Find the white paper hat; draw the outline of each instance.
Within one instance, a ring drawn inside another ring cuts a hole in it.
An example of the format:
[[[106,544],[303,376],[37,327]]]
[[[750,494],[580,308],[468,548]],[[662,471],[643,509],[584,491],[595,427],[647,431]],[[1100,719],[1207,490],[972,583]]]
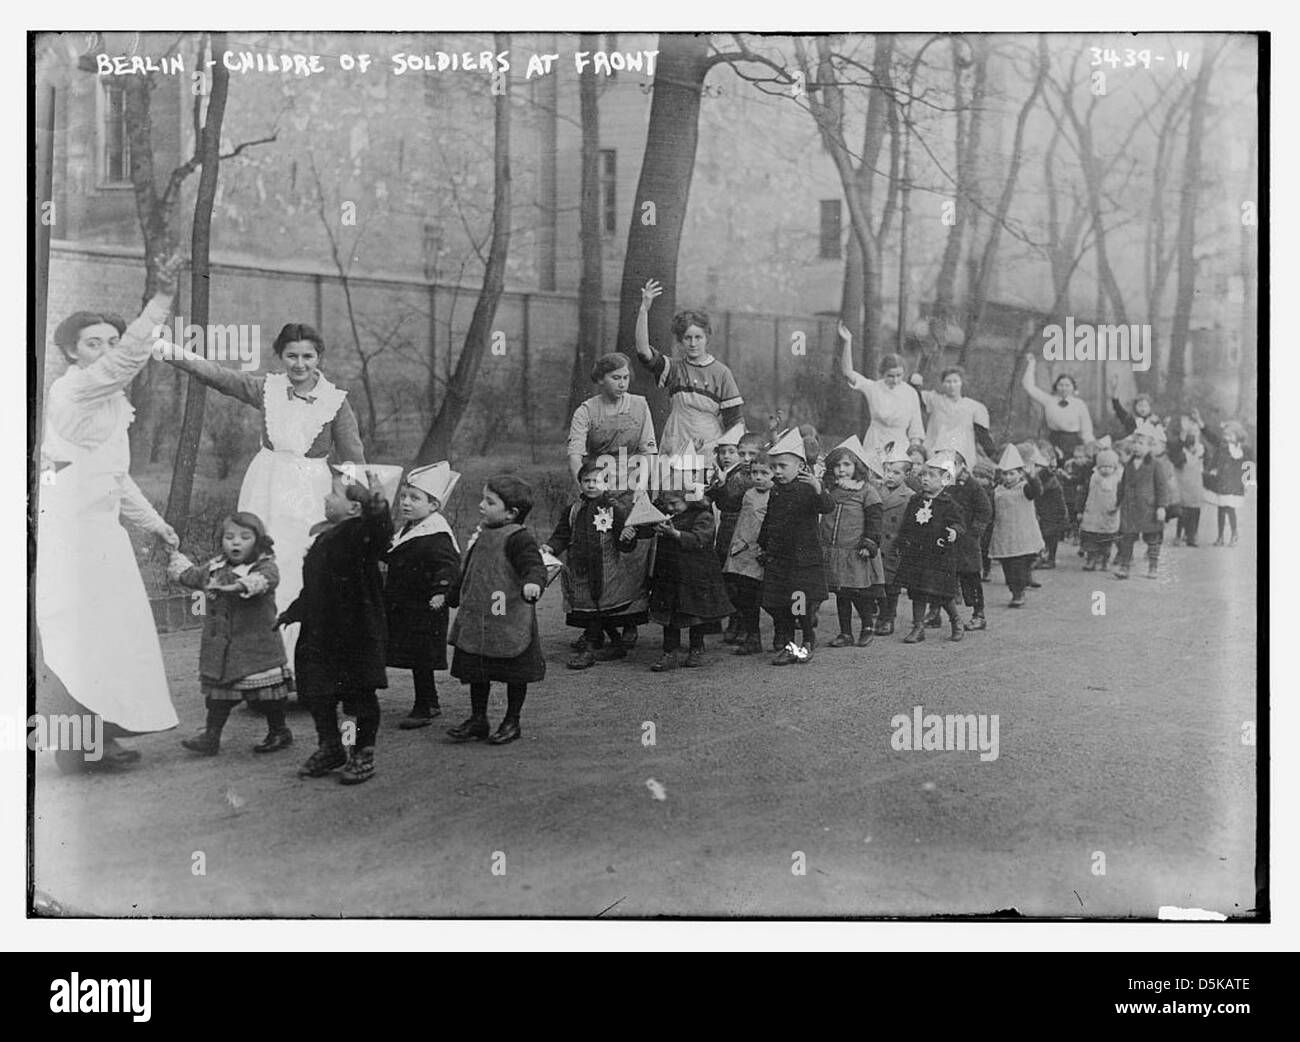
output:
[[[660,522],[668,520],[667,516],[657,509],[651,502],[647,494],[642,493],[635,501],[631,510],[625,520],[625,524],[633,526]]]
[[[357,464],[349,462],[335,465],[333,469],[353,483],[369,487],[369,475],[373,475],[379,480],[386,499],[391,505],[395,500],[403,471],[401,466],[380,464]]]
[[[733,445],[738,446],[740,440],[747,432],[744,423],[742,422],[736,424],[728,430],[715,442],[715,446],[720,445]]]
[[[1005,471],[1016,469],[1024,469],[1025,464],[1017,447],[1013,444],[1008,444],[1005,449],[998,463],[998,469]]]
[[[955,479],[957,468],[955,461],[950,458],[937,454],[928,459],[922,466],[943,472],[946,477],[946,482],[950,483]]]
[[[835,447],[837,449],[845,449],[851,452],[866,465],[870,467],[873,462],[863,445],[860,439],[857,435],[852,435]]]
[[[793,454],[806,462],[806,457],[803,439],[797,427],[789,430],[782,434],[768,451],[769,457],[783,454]]]
[[[407,473],[406,483],[432,497],[442,506],[446,505],[461,476],[458,472],[451,469],[448,462],[441,461],[434,464],[413,469]]]

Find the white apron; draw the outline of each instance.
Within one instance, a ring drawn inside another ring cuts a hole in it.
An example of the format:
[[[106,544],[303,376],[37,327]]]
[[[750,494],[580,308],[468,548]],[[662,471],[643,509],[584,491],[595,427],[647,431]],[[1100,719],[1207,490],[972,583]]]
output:
[[[46,665],[85,709],[129,731],[143,733],[167,730],[179,724],[170,698],[155,623],[132,547],[119,515],[129,457],[127,429],[134,413],[127,405],[108,439],[91,448],[77,446],[47,428],[43,454],[48,459],[71,462],[56,472],[52,483],[39,485],[39,531],[36,576],[36,616]]]
[[[326,458],[309,458],[305,454],[323,427],[332,421],[347,395],[321,375],[313,392],[315,403],[291,402],[288,397],[289,380],[282,374],[270,374],[265,378],[263,403],[268,439],[276,448],[261,448],[249,465],[240,490],[238,509],[256,514],[262,520],[274,542],[274,551],[281,578],[275,592],[277,612],[283,612],[302,591],[302,562],[311,540],[310,529],[325,519],[324,500],[332,485],[331,471]],[[288,662],[292,669],[299,625],[295,623],[280,629]]]

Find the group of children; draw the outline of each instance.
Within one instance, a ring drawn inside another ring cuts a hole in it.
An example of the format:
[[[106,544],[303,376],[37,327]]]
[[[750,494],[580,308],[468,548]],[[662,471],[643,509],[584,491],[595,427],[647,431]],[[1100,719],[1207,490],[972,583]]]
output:
[[[269,754],[293,745],[285,710],[293,689],[313,717],[318,746],[298,771],[300,777],[321,777],[337,770],[342,784],[359,784],[373,777],[381,711],[376,690],[387,687],[387,667],[412,670],[416,700],[401,728],[425,727],[441,713],[434,671],[447,668],[446,646],[455,647],[450,673],[470,687],[471,717],[446,732],[454,740],[506,744],[520,738],[520,715],[528,684],[543,680],[545,672],[534,608],[549,578],[535,539],[524,524],[533,504],[531,487],[511,475],[497,475],[486,482],[479,505],[480,523],[463,555],[441,511],[460,477],[444,462],[407,473],[398,501],[402,525],[395,533],[379,467],[361,474],[351,465],[338,468],[304,561],[302,592],[277,616],[273,592],[278,581],[273,540],[256,514],[236,512],[223,521],[221,552],[198,566],[174,551],[168,570],[173,579],[204,594],[199,670],[207,715],[204,729],[181,744],[200,755],[218,755],[222,730],[233,707],[244,700],[265,710],[269,733],[254,751]],[[486,717],[490,686],[495,681],[506,684],[507,712],[494,734]],[[301,624],[291,673],[277,628],[296,622]],[[338,706],[356,721],[339,727]],[[458,609],[449,628],[450,608]]]
[[[1186,543],[1194,547],[1197,525],[1186,487],[1188,467],[1218,502],[1220,543],[1227,520],[1236,542],[1236,512],[1251,458],[1238,428],[1207,432],[1197,417],[1172,454],[1165,428],[1145,418],[1114,447],[1104,438],[1060,462],[1034,442],[1006,446],[995,469],[986,459],[971,465],[957,451],[894,446],[875,454],[852,436],[823,456],[815,429],[804,426],[766,439],[737,425],[717,442],[710,482],[701,461],[685,455],[678,480],[652,504],[646,494],[611,487],[612,473],[596,459],[578,471],[580,497],[564,511],[549,540],[540,547],[525,524],[534,503],[528,483],[504,473],[486,481],[478,507],[479,524],[463,553],[441,512],[460,478],[445,462],[406,473],[398,498],[401,527],[394,532],[380,469],[338,468],[303,564],[303,592],[277,617],[274,541],[258,516],[240,511],[224,519],[220,553],[200,565],[173,551],[171,577],[206,597],[199,667],[207,717],[204,730],[181,744],[201,756],[218,754],[223,725],[240,700],[265,710],[269,733],[254,751],[271,754],[293,744],[285,710],[293,689],[314,718],[318,746],[298,774],[316,778],[338,770],[343,784],[371,779],[381,714],[376,690],[387,687],[387,667],[412,670],[416,700],[401,728],[425,727],[441,713],[434,672],[448,668],[446,646],[455,648],[449,671],[470,688],[471,716],[446,733],[455,741],[515,742],[528,686],[546,677],[534,606],[556,572],[563,572],[567,624],[581,630],[570,669],[625,657],[646,621],[663,627],[656,672],[704,665],[706,635],[719,632],[738,657],[762,653],[760,610],[773,619],[773,666],[808,663],[814,654],[819,607],[834,593],[839,629],[828,648],[863,647],[892,633],[902,592],[912,602],[912,625],[902,642],[916,644],[946,616],[953,642],[986,627],[983,587],[993,560],[1001,563],[1013,608],[1023,607],[1037,568],[1054,568],[1058,542],[1076,530],[1085,571],[1106,570],[1114,546],[1117,579],[1127,578],[1138,538],[1147,547],[1148,575],[1155,577],[1166,523],[1181,502]],[[494,734],[486,717],[491,683],[506,684],[507,711]],[[276,629],[301,622],[292,672]],[[339,728],[338,706],[356,722]],[[972,613],[963,619],[957,597]]]

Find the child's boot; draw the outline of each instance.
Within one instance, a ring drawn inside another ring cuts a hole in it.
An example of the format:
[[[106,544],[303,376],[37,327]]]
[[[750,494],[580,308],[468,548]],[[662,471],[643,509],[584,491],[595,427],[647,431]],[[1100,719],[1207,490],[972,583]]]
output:
[[[1146,576],[1149,579],[1158,579],[1158,565],[1156,561],[1149,561]]]
[[[441,715],[440,705],[435,701],[431,703],[423,701],[417,698],[408,716],[399,722],[398,727],[403,730],[409,730],[422,728],[431,724],[434,718]]]
[[[596,664],[596,656],[590,649],[584,649],[573,656],[566,664],[566,668],[574,670],[584,670],[590,668]]]
[[[340,783],[347,785],[357,785],[369,780],[375,774],[374,753],[374,747],[356,748],[340,772]]]
[[[339,740],[328,744],[322,744],[309,758],[298,771],[298,776],[303,778],[324,776],[332,771],[341,767],[348,763],[348,756]]]
[[[926,628],[939,628],[942,624],[939,607],[931,607],[927,613],[924,624]]]
[[[280,751],[292,745],[293,737],[291,730],[286,726],[272,726],[263,741],[253,747],[253,752],[262,754]]]
[[[875,634],[875,625],[874,620],[869,619],[862,624],[860,634],[856,643],[856,647],[865,647],[870,644]]]
[[[976,612],[968,622],[966,622],[964,628],[968,631],[981,631],[986,629],[986,620],[982,612]]]
[[[1026,599],[1023,590],[1019,591],[1013,591],[1011,600],[1009,604],[1009,608],[1020,608],[1024,606]]]
[[[881,636],[888,636],[894,634],[895,624],[895,619],[893,616],[886,618],[882,616],[876,623],[875,634]]]
[[[507,715],[502,721],[497,730],[488,740],[489,744],[496,745],[502,745],[515,741],[521,737],[521,730],[518,717]]]
[[[486,715],[474,714],[459,725],[447,730],[447,735],[457,742],[478,741],[488,739],[490,732],[490,727]]]
[[[595,652],[594,657],[596,662],[619,660],[627,657],[628,649],[622,636],[616,632],[611,634],[607,646]]]
[[[654,664],[650,667],[651,671],[656,672],[663,672],[675,670],[681,665],[679,654],[677,650],[664,651],[659,661]]]
[[[220,731],[216,731],[206,728],[190,738],[184,739],[181,743],[184,748],[204,756],[213,756],[218,755],[220,746]]]
[[[831,648],[840,648],[854,646],[854,639],[852,633],[842,631],[826,645]]]
[[[739,615],[735,613],[730,619],[722,639],[723,645],[735,645],[740,643],[742,638],[742,634]]]
[[[1128,563],[1122,563],[1117,565],[1114,575],[1115,579],[1120,580],[1128,580],[1130,567]]]
[[[704,650],[702,647],[690,647],[683,666],[690,668],[696,668],[704,666],[703,656]]]

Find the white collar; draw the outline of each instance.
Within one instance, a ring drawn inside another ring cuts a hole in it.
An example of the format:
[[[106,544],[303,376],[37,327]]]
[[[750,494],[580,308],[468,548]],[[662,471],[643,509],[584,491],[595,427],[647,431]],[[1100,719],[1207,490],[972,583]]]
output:
[[[440,512],[434,512],[405,530],[400,530],[394,535],[390,543],[390,550],[415,538],[443,533],[447,534],[451,540],[454,549],[459,554],[460,550],[453,532],[449,524]]]

